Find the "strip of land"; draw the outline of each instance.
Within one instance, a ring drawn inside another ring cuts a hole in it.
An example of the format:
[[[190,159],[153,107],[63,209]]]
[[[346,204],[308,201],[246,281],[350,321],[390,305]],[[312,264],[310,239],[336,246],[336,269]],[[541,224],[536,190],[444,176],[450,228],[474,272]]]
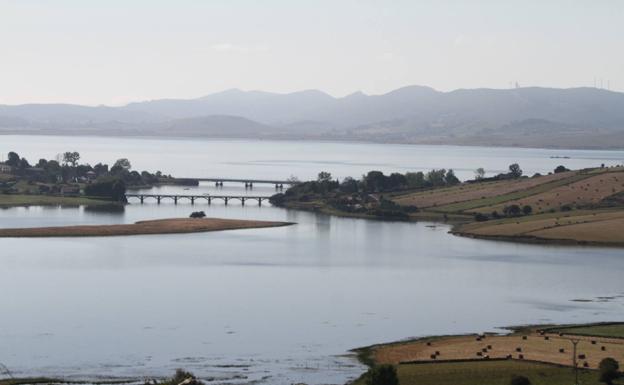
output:
[[[401,385],[443,384],[508,384],[512,375],[528,376],[533,384],[567,384],[574,383],[574,359],[580,369],[581,383],[598,384],[598,374],[595,370],[602,359],[609,357],[620,362],[624,361],[624,324],[620,323],[603,324],[520,328],[507,335],[481,334],[454,336],[432,337],[408,341],[377,345],[356,350],[360,359],[368,365],[388,364],[396,366]],[[579,341],[574,356],[573,340]],[[364,384],[364,377],[354,383]]]
[[[180,219],[167,219],[140,221],[133,224],[65,226],[55,227],[23,228],[0,229],[0,237],[82,237],[105,236],[117,236],[163,234],[194,233],[226,230],[260,228],[286,226],[294,223],[282,222],[211,218],[182,218]]]
[[[0,208],[7,207],[47,206],[86,206],[109,205],[116,203],[109,200],[100,199],[85,197],[70,197],[46,195],[12,194],[0,194]]]

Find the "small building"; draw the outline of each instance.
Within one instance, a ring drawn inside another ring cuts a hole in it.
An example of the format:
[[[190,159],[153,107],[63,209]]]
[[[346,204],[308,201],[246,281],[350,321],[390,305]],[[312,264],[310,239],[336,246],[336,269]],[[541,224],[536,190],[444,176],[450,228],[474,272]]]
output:
[[[70,186],[62,186],[60,190],[60,194],[63,196],[68,197],[76,197],[80,196],[80,187],[78,186],[68,185]]]
[[[13,167],[4,163],[0,163],[0,173],[10,173],[13,171]]]
[[[88,181],[92,181],[96,179],[97,175],[94,171],[88,171],[86,174],[86,178]]]

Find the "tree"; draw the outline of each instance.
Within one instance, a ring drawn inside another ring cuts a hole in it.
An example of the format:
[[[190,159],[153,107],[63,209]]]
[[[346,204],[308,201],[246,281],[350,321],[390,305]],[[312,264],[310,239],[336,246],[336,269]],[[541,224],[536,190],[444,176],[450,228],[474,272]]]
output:
[[[332,181],[332,177],[331,173],[323,171],[318,174],[317,181],[321,183],[327,182],[331,182]]]
[[[123,170],[128,171],[131,169],[131,164],[129,160],[125,158],[120,158],[122,159],[118,159],[113,166],[113,168],[119,168]]]
[[[91,196],[108,198],[115,201],[124,202],[126,201],[125,192],[126,194],[126,186],[124,181],[120,178],[108,177],[100,178],[85,187],[85,193],[87,196]]]
[[[348,193],[354,193],[358,192],[358,182],[354,179],[351,177],[346,177],[341,183],[339,188],[341,192]]]
[[[485,176],[485,172],[484,168],[477,168],[475,171],[475,180],[480,180],[484,178]]]
[[[66,165],[70,165],[75,168],[80,158],[80,154],[79,153],[74,151],[75,152],[65,152],[63,155],[63,164]]]
[[[517,163],[516,163],[509,165],[509,173],[512,178],[518,178],[522,176],[523,172],[520,167]]]
[[[570,171],[570,170],[565,167],[566,166],[560,165],[554,169],[554,173],[560,173]]]
[[[419,188],[424,187],[426,183],[424,173],[419,171],[415,173],[411,172],[406,173],[405,175],[408,186],[408,187],[413,188]]]
[[[619,363],[614,359],[609,357],[604,359],[599,363],[600,381],[608,385],[612,385],[614,380],[619,377]]]
[[[6,163],[7,165],[15,167],[18,167],[19,163],[21,159],[19,155],[15,152],[10,152],[9,151],[8,156]]]
[[[530,215],[532,212],[532,207],[530,205],[526,205],[522,207],[522,211],[524,215]]]
[[[453,170],[451,169],[449,169],[446,174],[445,177],[445,183],[448,185],[455,185],[460,183],[460,181],[455,175]]]
[[[521,207],[515,204],[512,204],[512,205],[504,207],[503,212],[506,216],[516,216],[520,215],[521,211]]]
[[[527,377],[519,375],[516,375],[511,378],[510,385],[531,385],[531,383],[529,379]]]
[[[193,212],[190,214],[190,218],[202,218],[206,217],[206,215],[204,211],[195,211],[197,212]]]
[[[366,385],[398,385],[399,382],[396,370],[394,366],[386,364],[382,365],[379,365],[369,369],[366,375]]]

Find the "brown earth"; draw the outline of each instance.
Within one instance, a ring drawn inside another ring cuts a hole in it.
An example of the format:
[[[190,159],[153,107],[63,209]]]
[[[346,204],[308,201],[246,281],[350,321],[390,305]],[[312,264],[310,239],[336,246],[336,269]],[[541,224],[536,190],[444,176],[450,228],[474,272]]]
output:
[[[133,224],[105,225],[89,225],[73,226],[26,228],[0,229],[0,237],[65,237],[88,236],[115,236],[161,234],[188,233],[240,229],[274,227],[292,225],[288,222],[279,222],[210,218],[195,219],[187,218],[167,219],[140,221]]]

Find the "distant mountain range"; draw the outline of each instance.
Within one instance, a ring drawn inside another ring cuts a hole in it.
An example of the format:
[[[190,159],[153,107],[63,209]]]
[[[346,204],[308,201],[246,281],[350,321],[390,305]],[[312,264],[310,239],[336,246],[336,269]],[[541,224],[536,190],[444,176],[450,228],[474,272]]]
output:
[[[120,107],[93,107],[64,104],[31,104],[14,106],[0,105],[0,133],[27,134],[73,135],[152,136],[289,139],[344,140],[403,143],[454,144],[581,148],[624,148],[624,94],[595,88],[554,89],[550,88],[484,89],[470,89],[441,92],[428,87],[409,86],[381,95],[366,95],[360,92],[339,98],[314,90],[283,94],[255,91],[230,90],[195,99],[165,99],[133,103]]]

